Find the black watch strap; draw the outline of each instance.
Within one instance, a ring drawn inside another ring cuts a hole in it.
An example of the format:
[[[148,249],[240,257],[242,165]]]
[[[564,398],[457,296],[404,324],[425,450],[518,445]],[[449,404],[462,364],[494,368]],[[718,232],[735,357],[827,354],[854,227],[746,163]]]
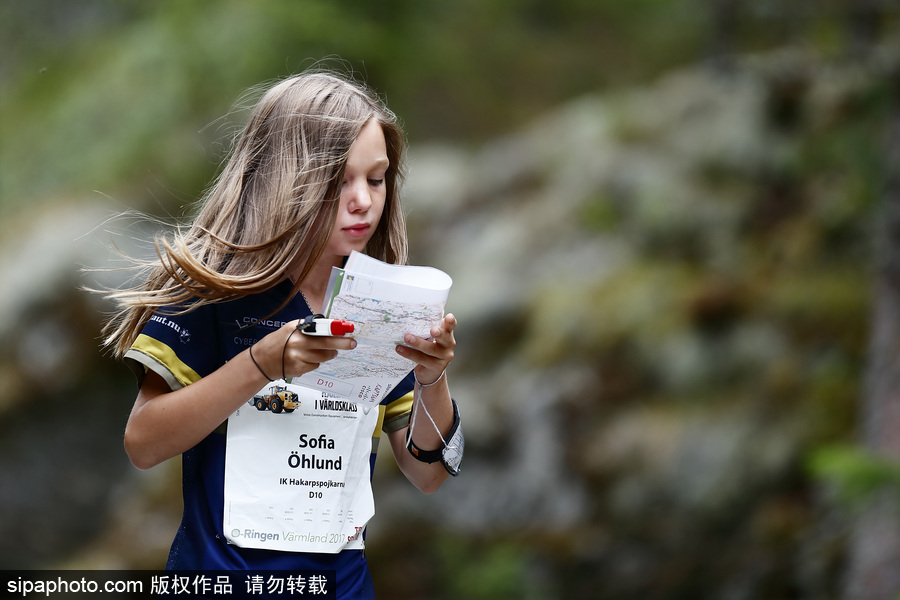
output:
[[[442,443],[438,449],[432,450],[425,450],[417,446],[411,438],[411,425],[407,430],[407,447],[409,451],[417,460],[427,463],[434,463],[442,460],[446,445]],[[460,426],[460,418],[457,403],[451,398],[453,409],[453,423],[447,437],[448,440],[453,438]]]

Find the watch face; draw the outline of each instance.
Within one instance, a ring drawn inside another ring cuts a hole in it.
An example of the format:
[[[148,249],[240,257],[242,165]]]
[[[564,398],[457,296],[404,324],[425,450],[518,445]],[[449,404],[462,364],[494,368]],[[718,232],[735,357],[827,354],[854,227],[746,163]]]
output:
[[[459,469],[464,450],[464,437],[462,431],[462,427],[457,427],[456,431],[442,451],[442,462],[450,474],[455,476],[459,473]]]

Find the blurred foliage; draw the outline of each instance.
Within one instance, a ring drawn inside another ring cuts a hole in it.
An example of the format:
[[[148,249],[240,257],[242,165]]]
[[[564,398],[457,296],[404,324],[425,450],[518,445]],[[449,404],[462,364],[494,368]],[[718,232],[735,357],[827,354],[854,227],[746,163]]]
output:
[[[325,57],[341,57],[331,63],[354,71],[387,96],[391,106],[404,118],[413,141],[446,137],[476,142],[512,129],[560,101],[587,92],[643,81],[675,66],[729,52],[767,49],[800,37],[827,45],[848,36],[842,13],[854,4],[848,1],[780,3],[702,2],[698,0],[569,0],[435,1],[396,0],[374,3],[357,0],[225,0],[217,2],[168,0],[150,3],[133,0],[9,0],[0,7],[0,46],[4,55],[0,117],[4,174],[0,196],[2,214],[28,203],[89,190],[117,191],[124,182],[154,189],[142,208],[158,203],[163,213],[207,183],[216,167],[205,151],[230,133],[216,119],[227,112],[240,91],[263,81],[298,71]],[[715,27],[726,15],[734,27]]]
[[[877,493],[891,492],[894,504],[900,503],[900,461],[877,456],[856,446],[840,445],[830,445],[817,450],[809,459],[809,469],[814,476],[831,484],[842,501],[855,508],[863,507]]]
[[[631,38],[637,14],[676,8],[678,2],[639,2],[625,12],[618,3],[581,1],[423,2],[404,0],[376,3],[358,1],[290,0],[199,2],[166,1],[153,3],[88,0],[77,7],[57,0],[12,1],[2,5],[0,37],[5,57],[0,123],[5,141],[2,158],[5,173],[0,208],[5,211],[32,201],[87,188],[108,191],[122,183],[163,176],[175,195],[192,192],[208,181],[215,167],[203,151],[218,139],[228,138],[212,120],[227,112],[240,91],[260,82],[293,73],[331,56],[330,66],[354,71],[387,96],[390,104],[406,121],[412,140],[448,136],[479,140],[506,130],[567,97],[602,87],[608,79],[651,73],[672,64],[672,54],[653,51],[674,35],[691,37],[697,26],[671,28],[666,39],[651,34]],[[648,57],[665,58],[650,65]]]
[[[527,549],[510,540],[488,543],[475,539],[449,535],[441,537],[437,552],[444,580],[441,586],[449,598],[468,598],[472,600],[525,600],[529,598],[545,597],[539,590],[531,589],[534,579],[531,575]]]

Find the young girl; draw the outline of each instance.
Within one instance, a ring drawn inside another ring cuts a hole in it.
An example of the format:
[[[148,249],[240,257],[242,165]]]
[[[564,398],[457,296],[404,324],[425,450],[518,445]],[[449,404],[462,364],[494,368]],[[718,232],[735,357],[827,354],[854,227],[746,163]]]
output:
[[[124,446],[134,466],[145,470],[181,453],[183,461],[184,516],[168,557],[167,569],[195,570],[239,569],[252,571],[317,569],[337,571],[337,598],[370,598],[373,592],[360,537],[324,552],[312,543],[309,551],[268,550],[253,536],[223,531],[223,508],[228,484],[225,467],[229,417],[274,379],[301,376],[336,356],[338,350],[353,352],[357,342],[350,337],[319,337],[296,334],[298,321],[321,311],[330,272],[355,250],[391,263],[404,264],[407,257],[406,230],[399,197],[405,139],[394,115],[365,87],[330,73],[307,73],[277,82],[258,101],[225,167],[206,195],[194,223],[168,240],[157,240],[158,260],[151,263],[146,284],[114,294],[122,309],[111,323],[107,343],[135,370],[140,388],[125,430]],[[371,469],[382,430],[387,434],[396,462],[409,480],[426,494],[436,491],[451,471],[440,452],[459,425],[458,411],[450,396],[445,371],[454,354],[456,318],[449,314],[432,328],[429,340],[409,335],[396,351],[410,361],[412,372],[380,403],[376,420],[361,421],[354,435],[371,445],[369,477],[355,494],[371,494]],[[415,405],[428,411],[429,418],[409,419]],[[304,418],[299,426],[309,428],[316,419]],[[297,503],[307,502],[305,489],[297,494]]]

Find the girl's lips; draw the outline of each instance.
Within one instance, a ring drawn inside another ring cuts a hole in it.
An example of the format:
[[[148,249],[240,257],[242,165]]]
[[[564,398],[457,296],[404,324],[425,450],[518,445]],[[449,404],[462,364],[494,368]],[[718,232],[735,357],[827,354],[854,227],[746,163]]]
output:
[[[367,224],[360,224],[352,226],[343,228],[343,229],[349,236],[354,237],[364,237],[369,231],[371,227]]]

